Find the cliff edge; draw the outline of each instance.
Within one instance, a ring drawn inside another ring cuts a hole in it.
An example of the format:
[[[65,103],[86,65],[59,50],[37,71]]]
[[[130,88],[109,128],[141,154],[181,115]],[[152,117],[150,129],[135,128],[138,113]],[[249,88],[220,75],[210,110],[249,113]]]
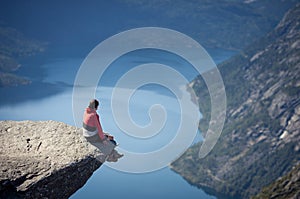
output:
[[[101,166],[101,162],[95,158],[100,152],[86,141],[82,136],[80,132],[76,127],[70,126],[60,122],[52,121],[0,121],[0,198],[67,198],[84,185],[95,170]]]

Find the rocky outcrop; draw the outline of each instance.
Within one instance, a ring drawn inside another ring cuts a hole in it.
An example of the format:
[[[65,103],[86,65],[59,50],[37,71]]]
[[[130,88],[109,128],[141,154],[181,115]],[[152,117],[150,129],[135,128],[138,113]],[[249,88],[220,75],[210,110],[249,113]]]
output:
[[[95,170],[101,166],[101,162],[95,158],[101,153],[86,141],[79,130],[75,127],[67,125],[63,123],[54,121],[0,121],[0,198],[67,198],[77,190],[82,187]]]
[[[300,162],[300,79],[300,3],[286,14],[282,20],[273,31],[237,56],[218,66],[224,81],[227,98],[227,117],[222,134],[213,150],[207,157],[200,159],[198,154],[201,143],[192,147],[180,158],[172,164],[172,169],[180,174],[192,184],[210,190],[235,198],[247,198],[258,193],[261,189],[287,173]],[[193,81],[193,86],[199,98],[200,108],[204,118],[200,123],[201,132],[206,132],[210,115],[209,95],[205,86],[203,80],[199,77]]]
[[[288,198],[295,199],[299,199],[300,197],[300,165],[297,165],[293,170],[286,175],[276,181],[270,185],[266,187],[256,196],[251,199],[284,199]]]

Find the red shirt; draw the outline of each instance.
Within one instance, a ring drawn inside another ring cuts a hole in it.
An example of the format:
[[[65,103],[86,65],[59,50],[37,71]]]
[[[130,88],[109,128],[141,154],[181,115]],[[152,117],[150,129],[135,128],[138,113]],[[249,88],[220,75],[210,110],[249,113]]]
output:
[[[94,127],[98,130],[98,134],[101,139],[103,140],[105,138],[100,121],[99,116],[96,111],[96,110],[90,108],[86,108],[84,114],[83,123],[88,126],[90,127]]]

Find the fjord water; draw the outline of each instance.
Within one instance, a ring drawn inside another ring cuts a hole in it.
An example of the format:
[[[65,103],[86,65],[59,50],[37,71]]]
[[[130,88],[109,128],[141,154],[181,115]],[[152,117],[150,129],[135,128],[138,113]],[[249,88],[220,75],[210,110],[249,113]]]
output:
[[[111,92],[115,83],[127,70],[140,64],[147,63],[155,61],[172,67],[182,73],[190,82],[197,74],[186,61],[166,52],[146,50],[139,52],[134,52],[115,61],[100,81],[97,89],[96,96],[101,102],[99,112],[104,130],[113,134],[122,147],[130,151],[137,152],[145,152],[159,149],[169,142],[174,136],[180,120],[180,110],[178,107],[178,102],[173,94],[167,89],[163,87],[155,85],[150,85],[142,87],[135,93],[130,102],[130,113],[134,121],[141,125],[145,125],[149,122],[148,111],[151,104],[158,103],[165,107],[168,116],[164,130],[151,141],[135,139],[129,136],[125,136],[115,123],[111,111],[110,102]],[[25,87],[16,87],[8,89],[0,89],[1,95],[10,100],[2,99],[0,109],[0,120],[55,120],[64,122],[71,125],[75,125],[73,120],[72,109],[72,85],[83,58],[66,58],[64,59],[50,59],[41,68],[45,73],[43,77],[31,76],[33,80],[33,84]],[[84,186],[71,196],[71,198],[119,198],[123,197],[127,198],[164,198],[168,197],[173,198],[216,198],[207,194],[202,190],[190,185],[179,175],[171,171],[168,167],[152,172],[140,174],[134,174],[117,171],[104,164],[96,171]],[[234,52],[222,50],[212,50],[210,53],[217,64],[234,54]],[[199,132],[193,141],[196,142],[201,139]],[[36,93],[44,93],[41,97]]]

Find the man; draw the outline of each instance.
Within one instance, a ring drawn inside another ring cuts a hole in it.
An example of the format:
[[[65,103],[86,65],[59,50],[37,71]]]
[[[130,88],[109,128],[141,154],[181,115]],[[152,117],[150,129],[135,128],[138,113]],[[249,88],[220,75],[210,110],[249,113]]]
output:
[[[83,119],[83,136],[93,145],[100,149],[101,152],[109,156],[107,160],[108,161],[116,162],[117,160],[123,156],[123,155],[118,153],[115,149],[116,143],[112,136],[106,133],[104,133],[100,122],[99,116],[96,111],[97,110],[99,105],[99,101],[95,99],[94,99],[90,101],[89,106],[85,109]]]

